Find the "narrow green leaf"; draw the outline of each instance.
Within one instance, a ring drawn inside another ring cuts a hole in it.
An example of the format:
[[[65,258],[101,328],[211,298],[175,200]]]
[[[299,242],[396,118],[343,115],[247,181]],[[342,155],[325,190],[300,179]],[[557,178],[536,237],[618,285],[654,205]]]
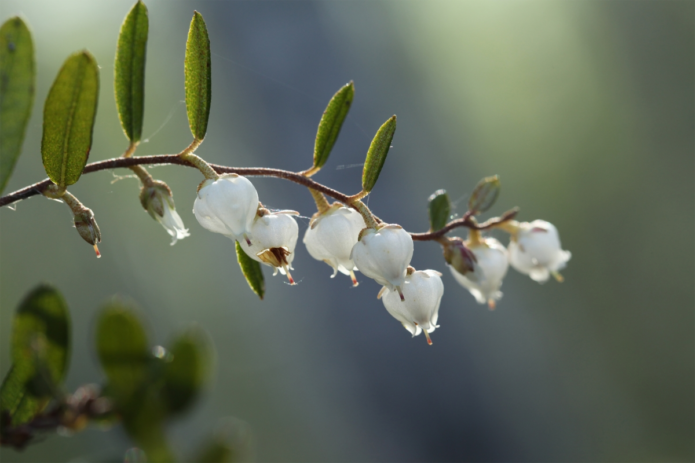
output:
[[[199,394],[209,376],[212,353],[210,342],[206,333],[201,328],[191,328],[176,338],[169,352],[173,359],[165,364],[163,373],[164,381],[162,392],[162,398],[169,413],[178,413],[188,408]]]
[[[340,132],[343,123],[348,113],[354,97],[354,84],[351,82],[341,88],[330,100],[323,114],[319,124],[315,142],[313,168],[321,168],[327,160]]]
[[[447,223],[451,214],[451,206],[449,197],[445,190],[438,190],[429,197],[429,210],[430,226],[432,231],[436,231],[444,227]]]
[[[263,300],[265,289],[265,283],[260,263],[254,260],[245,253],[237,241],[236,243],[235,241],[237,258],[241,269],[251,289]]]
[[[40,285],[29,293],[19,307],[14,318],[11,345],[13,365],[0,390],[0,410],[10,413],[14,425],[22,424],[30,420],[46,406],[49,401],[56,393],[66,373],[69,361],[70,341],[70,321],[68,308],[61,294],[53,287],[46,285]]]
[[[55,184],[64,187],[77,182],[87,161],[92,141],[92,135],[97,105],[99,86],[99,76],[97,63],[89,51],[81,51],[70,56],[63,65],[51,88],[45,104],[42,145],[42,158],[45,169],[49,177]]]
[[[201,140],[205,137],[207,128],[211,102],[211,66],[210,43],[205,22],[201,14],[195,11],[190,25],[186,47],[185,62],[185,82],[186,104],[190,129],[195,138]]]
[[[149,364],[151,359],[146,332],[139,319],[134,308],[120,300],[114,299],[104,306],[98,319],[96,330],[96,344],[98,356],[115,396],[123,403],[140,387],[147,377]]]
[[[26,129],[31,113],[34,98],[36,77],[33,40],[30,32],[27,26],[21,18],[15,17],[6,21],[0,28],[0,194],[10,177],[20,153]]]
[[[496,201],[500,191],[500,183],[499,178],[496,174],[495,176],[487,177],[480,181],[475,188],[469,200],[468,207],[471,213],[475,214],[487,211]]]
[[[385,122],[378,130],[372,142],[368,151],[363,171],[362,184],[364,192],[370,192],[377,181],[389,150],[396,128],[396,116],[394,115]]]
[[[148,36],[148,10],[142,1],[138,1],[132,8],[126,17],[121,27],[114,66],[115,76],[115,95],[120,121],[126,135],[131,142],[137,142],[141,140],[143,122],[144,106],[144,87],[146,52],[146,48]]]

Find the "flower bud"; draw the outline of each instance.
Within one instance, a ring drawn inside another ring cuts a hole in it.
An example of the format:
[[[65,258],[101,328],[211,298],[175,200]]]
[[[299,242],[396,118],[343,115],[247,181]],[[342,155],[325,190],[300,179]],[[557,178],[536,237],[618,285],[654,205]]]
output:
[[[398,292],[403,300],[402,286],[406,275],[406,270],[410,263],[413,253],[413,242],[410,234],[398,225],[382,225],[377,229],[366,229],[361,232],[359,240],[353,247],[351,256],[357,268],[368,277],[392,291]]]
[[[518,224],[516,231],[512,234],[508,249],[509,253],[510,264],[519,272],[528,275],[535,281],[542,283],[546,281],[551,273],[559,281],[564,280],[558,271],[565,267],[571,256],[571,252],[562,250],[556,227],[550,223],[542,220],[536,220],[532,222],[525,222]]]
[[[259,203],[257,191],[251,182],[244,177],[234,174],[224,174],[216,180],[208,179],[203,182],[199,188],[195,202],[193,211],[200,224],[208,230],[228,236],[240,241],[245,241],[250,245],[251,230]]]
[[[444,289],[440,273],[432,270],[415,271],[405,276],[401,289],[406,300],[402,300],[397,292],[385,287],[380,294],[387,311],[395,318],[415,337],[424,331],[428,344],[432,344],[429,334],[437,328],[438,312]]]
[[[142,187],[140,194],[140,200],[143,207],[150,215],[153,218],[163,226],[172,239],[171,245],[174,245],[178,240],[189,236],[188,230],[184,228],[183,223],[179,215],[176,211],[171,191],[165,183],[160,181],[153,181],[151,185]]]
[[[354,210],[336,203],[326,212],[322,214],[318,213],[314,216],[306,232],[303,240],[309,253],[314,259],[325,262],[334,269],[333,277],[339,272],[351,276],[354,287],[358,284],[354,274],[356,268],[351,256],[352,249],[357,242],[360,233],[366,226],[361,214]]]
[[[462,275],[473,271],[476,260],[475,254],[469,249],[461,238],[458,237],[448,238],[447,242],[444,246],[443,252],[445,261],[455,270]]]
[[[298,213],[291,211],[282,211],[271,213],[264,209],[259,209],[260,214],[253,223],[249,233],[250,242],[244,239],[238,241],[243,250],[252,258],[275,269],[274,276],[279,271],[284,275],[286,274],[290,283],[295,284],[289,270],[293,269],[291,265],[294,258],[294,252],[298,236],[298,224],[290,214],[296,215]]]
[[[495,307],[495,301],[501,298],[502,294],[499,290],[509,267],[507,250],[500,242],[493,238],[487,238],[467,243],[475,259],[472,271],[461,274],[455,266],[450,266],[454,278],[474,296],[478,303],[483,304],[487,303],[492,311]]]
[[[80,235],[85,241],[93,246],[97,257],[101,257],[97,244],[101,241],[101,232],[94,218],[94,215],[91,209],[83,207],[80,211],[74,214],[74,225]]]

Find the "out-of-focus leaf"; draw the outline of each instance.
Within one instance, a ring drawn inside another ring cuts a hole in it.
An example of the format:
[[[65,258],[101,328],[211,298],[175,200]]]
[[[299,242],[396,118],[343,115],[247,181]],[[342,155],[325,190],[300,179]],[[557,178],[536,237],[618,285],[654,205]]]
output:
[[[14,317],[11,346],[13,365],[0,390],[0,411],[10,413],[14,425],[22,424],[30,420],[44,408],[57,391],[66,373],[69,361],[70,343],[70,321],[68,308],[61,294],[53,287],[46,285],[40,285],[29,293],[22,302]]]
[[[91,147],[93,129],[97,106],[99,86],[99,76],[97,63],[91,54],[85,50],[71,55],[62,66],[50,90],[44,106],[43,136],[41,149],[43,163],[48,176],[55,184],[64,187],[77,182],[87,161]]]
[[[231,463],[239,461],[254,461],[252,453],[253,436],[248,424],[238,419],[229,417],[221,420],[215,431],[214,435],[207,439],[199,449],[196,457],[193,461],[201,463]]]
[[[104,306],[97,321],[96,332],[96,344],[98,357],[109,381],[109,385],[116,397],[121,403],[125,403],[146,380],[151,359],[146,332],[135,312],[133,307],[115,298]]]
[[[114,84],[116,101],[121,124],[126,135],[131,142],[137,142],[141,140],[144,108],[144,88],[146,53],[146,48],[148,36],[148,10],[142,1],[138,1],[132,8],[126,17],[121,27],[114,66],[115,76]]]
[[[0,194],[10,177],[20,153],[26,129],[31,113],[35,90],[35,74],[34,47],[30,31],[22,19],[17,16],[6,21],[0,28]]]
[[[496,174],[495,176],[487,177],[480,181],[475,188],[469,200],[468,206],[469,210],[474,214],[487,211],[495,202],[499,194],[500,188],[500,183],[499,178]]]
[[[351,82],[341,88],[330,100],[323,114],[318,127],[315,144],[313,163],[314,168],[321,168],[327,160],[340,132],[343,123],[348,113],[354,97],[354,84]]]
[[[368,151],[363,171],[362,185],[364,192],[370,192],[377,181],[389,150],[396,128],[396,116],[394,115],[385,122],[378,130],[372,142]]]
[[[236,243],[235,241],[237,258],[241,269],[251,289],[263,300],[265,289],[265,283],[260,263],[254,260],[245,253],[237,241]]]
[[[185,83],[186,105],[190,129],[195,138],[201,140],[205,137],[208,123],[211,101],[211,66],[210,43],[205,22],[201,14],[196,11],[191,21],[187,40],[185,58]]]
[[[177,413],[185,410],[194,402],[209,376],[211,357],[212,352],[207,334],[201,328],[191,328],[176,338],[169,352],[173,358],[166,363],[163,370],[164,384],[161,395],[167,409],[171,413]]]
[[[449,197],[445,190],[438,190],[429,197],[429,210],[430,226],[432,231],[436,231],[444,227],[447,223],[451,213],[451,206]]]

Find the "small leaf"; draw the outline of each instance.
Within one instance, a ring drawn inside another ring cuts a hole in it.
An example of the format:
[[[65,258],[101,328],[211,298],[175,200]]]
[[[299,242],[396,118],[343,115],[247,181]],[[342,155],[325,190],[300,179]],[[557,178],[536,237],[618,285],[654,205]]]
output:
[[[97,105],[99,86],[99,76],[97,62],[87,50],[71,55],[62,66],[51,88],[44,107],[43,135],[41,148],[44,167],[50,179],[61,188],[77,182],[87,161],[92,143],[92,135]]]
[[[97,322],[96,333],[96,344],[98,356],[115,396],[123,403],[140,387],[147,377],[149,364],[151,359],[146,332],[137,316],[133,307],[115,298],[104,306]]]
[[[46,285],[40,285],[28,294],[18,309],[13,322],[11,346],[13,365],[0,390],[0,411],[10,413],[14,425],[22,424],[30,420],[46,406],[49,401],[56,393],[66,373],[69,361],[70,341],[70,321],[68,308],[61,294],[53,287]]]
[[[148,11],[142,1],[138,1],[132,8],[126,17],[121,27],[114,66],[115,76],[115,95],[120,121],[126,135],[131,142],[140,142],[142,131],[144,107],[144,86],[146,51],[148,35]]]
[[[499,194],[500,188],[500,183],[499,178],[496,174],[495,176],[487,177],[481,180],[474,189],[468,204],[469,211],[473,214],[487,211],[495,202]]]
[[[323,114],[319,124],[315,143],[313,164],[314,168],[321,168],[327,160],[340,132],[343,123],[348,113],[354,97],[354,84],[351,82],[341,88],[330,100]]]
[[[210,43],[204,19],[201,14],[196,11],[191,21],[186,45],[185,64],[185,83],[186,105],[190,129],[195,138],[201,140],[205,137],[211,104],[211,66]]]
[[[451,206],[449,197],[445,190],[438,190],[429,197],[429,214],[431,230],[436,231],[444,227],[448,222],[451,212]]]
[[[241,420],[230,417],[221,419],[215,430],[214,435],[204,441],[203,445],[201,445],[194,460],[199,463],[229,463],[241,461],[252,461],[253,434],[248,424]]]
[[[251,289],[263,300],[265,289],[265,283],[260,263],[254,260],[245,253],[237,241],[236,243],[235,241],[237,258],[241,269]]]
[[[385,122],[378,130],[372,142],[368,151],[363,171],[362,184],[364,192],[370,192],[377,181],[389,150],[396,128],[396,116],[394,115]]]
[[[36,77],[33,42],[30,31],[22,19],[17,16],[6,21],[0,28],[0,194],[10,177],[20,153],[26,129],[31,113],[34,98]]]
[[[199,328],[192,328],[177,338],[169,351],[173,358],[170,362],[166,363],[163,370],[164,384],[162,392],[162,398],[165,403],[169,413],[177,413],[183,411],[191,405],[209,377],[212,351],[207,334]]]

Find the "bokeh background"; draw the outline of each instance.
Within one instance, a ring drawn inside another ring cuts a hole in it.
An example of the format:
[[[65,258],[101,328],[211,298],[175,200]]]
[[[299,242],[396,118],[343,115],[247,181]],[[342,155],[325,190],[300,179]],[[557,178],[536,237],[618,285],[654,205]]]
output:
[[[11,315],[25,293],[40,281],[52,282],[64,292],[73,316],[74,349],[66,388],[103,380],[93,352],[93,323],[100,304],[115,293],[137,300],[147,318],[154,342],[162,344],[192,321],[208,330],[216,348],[215,376],[195,411],[168,429],[175,447],[185,456],[227,416],[242,420],[253,428],[256,461],[308,462],[317,461],[692,461],[694,457],[694,104],[694,3],[690,1],[146,1],[150,14],[144,142],[137,154],[177,153],[191,141],[183,100],[183,60],[187,28],[194,9],[206,18],[213,51],[213,100],[208,136],[197,152],[210,162],[238,166],[268,166],[298,171],[310,166],[316,126],[329,97],[343,84],[354,79],[357,96],[330,160],[316,180],[348,193],[359,191],[362,161],[374,132],[390,115],[398,114],[398,128],[383,173],[368,202],[377,215],[415,232],[427,229],[427,196],[444,187],[464,213],[467,196],[480,177],[499,173],[503,191],[491,215],[520,205],[520,220],[547,219],[558,226],[564,247],[573,253],[563,283],[538,284],[511,270],[503,286],[505,296],[494,313],[479,305],[449,274],[436,243],[417,243],[413,266],[442,270],[446,288],[433,347],[409,335],[376,300],[378,285],[362,276],[355,290],[343,276],[331,280],[328,266],[312,260],[300,243],[294,263],[296,288],[267,272],[267,298],[260,302],[243,281],[230,240],[200,228],[191,211],[199,173],[187,168],[157,167],[151,173],[169,184],[191,236],[170,248],[168,235],[139,207],[137,179],[114,180],[128,171],[87,174],[70,190],[94,210],[104,236],[99,261],[75,232],[66,206],[36,197],[0,211],[0,374],[8,370]],[[118,31],[132,1],[3,1],[2,19],[21,13],[33,28],[38,64],[37,99],[20,160],[6,193],[45,177],[39,157],[43,101],[64,58],[77,49],[89,48],[101,66],[101,94],[90,161],[119,156],[127,146],[117,118],[113,94],[113,62]],[[1,461],[118,461],[132,445],[118,427],[109,432],[91,428],[73,437],[53,436],[21,453],[1,449]],[[299,186],[275,179],[256,179],[261,200],[270,207],[297,209],[307,218],[315,211],[310,195]]]

